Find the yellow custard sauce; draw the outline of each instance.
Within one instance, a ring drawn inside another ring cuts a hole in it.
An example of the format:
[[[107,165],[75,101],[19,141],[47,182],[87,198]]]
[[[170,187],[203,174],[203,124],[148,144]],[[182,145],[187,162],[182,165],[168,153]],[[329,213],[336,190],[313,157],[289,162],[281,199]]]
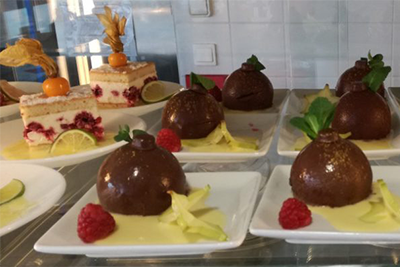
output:
[[[390,149],[394,147],[392,147],[390,139],[386,138],[384,139],[367,141],[359,140],[348,140],[352,142],[358,146],[361,150],[377,150]],[[298,151],[303,149],[305,146],[311,142],[311,140],[303,136],[298,138],[297,138],[294,146],[294,150]]]
[[[25,140],[21,140],[6,147],[1,153],[4,158],[8,160],[19,160],[38,159],[52,157],[50,153],[50,149],[51,145],[41,145],[34,147],[29,147]],[[113,137],[116,135],[113,133],[106,133],[103,140],[97,143],[97,145],[94,149],[107,146],[115,143]]]
[[[204,137],[200,139],[190,140],[187,139],[181,140],[183,148],[184,148],[191,152],[212,152],[216,153],[217,152],[234,152],[238,153],[253,152],[258,149],[252,149],[233,146],[230,146],[225,140],[221,140],[218,144],[207,144]],[[257,144],[257,139],[250,137],[236,137],[235,135],[235,140],[241,142],[245,142],[255,144]]]
[[[208,240],[197,234],[184,233],[177,224],[170,224],[159,222],[158,217],[160,216],[140,216],[130,215],[112,214],[116,222],[116,229],[111,235],[104,239],[96,241],[95,244],[102,245],[126,245],[165,244],[172,244],[193,243]],[[217,209],[208,207],[204,203],[199,204],[193,209],[192,214],[202,220],[218,225],[223,229],[226,223],[225,215]]]
[[[28,210],[34,206],[34,204],[29,202],[22,196],[15,199],[8,203],[4,204],[0,206],[0,228],[1,228],[9,224],[24,215]]]
[[[371,207],[370,201],[374,201],[373,198],[379,198],[380,196],[374,185],[374,192],[372,196],[365,200],[352,205],[350,205],[338,208],[333,208],[325,206],[318,207],[316,206],[308,206],[313,214],[317,214],[321,216],[327,220],[334,228],[340,231],[369,232],[391,232],[395,231],[400,230],[400,222],[396,220],[393,216],[389,215],[384,219],[380,221],[372,223],[363,222],[359,218],[369,212],[372,206]],[[396,200],[400,203],[400,197],[395,196]]]

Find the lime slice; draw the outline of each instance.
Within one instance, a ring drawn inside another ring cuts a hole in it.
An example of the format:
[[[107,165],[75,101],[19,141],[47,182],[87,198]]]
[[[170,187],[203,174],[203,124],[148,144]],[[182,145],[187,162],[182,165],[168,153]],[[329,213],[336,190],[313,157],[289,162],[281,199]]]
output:
[[[144,86],[141,92],[141,96],[142,100],[146,103],[154,103],[159,102],[165,100],[174,94],[175,92],[168,94],[166,92],[165,88],[165,84],[159,81],[154,81],[149,83]]]
[[[59,135],[52,145],[50,149],[50,153],[55,156],[62,155],[73,154],[81,151],[88,150],[93,148],[97,146],[97,141],[96,137],[92,134],[83,130],[76,129],[66,131]]]
[[[21,181],[17,179],[13,179],[13,180],[9,182],[6,186],[0,189],[0,205],[2,205],[11,201],[23,195],[25,190],[25,185]]]

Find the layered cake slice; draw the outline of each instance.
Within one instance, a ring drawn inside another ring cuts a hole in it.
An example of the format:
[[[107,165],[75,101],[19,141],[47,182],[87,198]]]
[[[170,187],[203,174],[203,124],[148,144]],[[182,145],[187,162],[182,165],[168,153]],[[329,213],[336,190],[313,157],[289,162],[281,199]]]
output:
[[[102,125],[102,120],[98,112],[96,99],[88,87],[71,88],[67,95],[49,97],[42,93],[31,95],[25,95],[20,98],[20,110],[24,125],[24,130],[23,135],[29,146],[35,146],[43,144],[51,144],[57,137],[61,133],[67,130],[74,129],[81,129],[91,133],[100,141],[104,136],[104,128]]]
[[[105,64],[98,68],[92,69],[90,72],[90,85],[93,92],[96,97],[100,107],[105,108],[115,108],[132,107],[136,105],[140,99],[140,94],[144,85],[152,81],[158,80],[154,62],[128,62],[127,65],[118,67],[113,67],[108,64]]]

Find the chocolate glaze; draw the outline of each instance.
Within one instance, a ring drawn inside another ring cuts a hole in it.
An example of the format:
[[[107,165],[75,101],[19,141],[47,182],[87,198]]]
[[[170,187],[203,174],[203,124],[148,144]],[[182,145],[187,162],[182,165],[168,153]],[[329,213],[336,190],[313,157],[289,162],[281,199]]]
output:
[[[367,59],[356,60],[354,67],[347,69],[340,77],[337,83],[336,88],[336,96],[340,97],[347,92],[354,91],[363,90],[366,88],[360,87],[354,87],[353,84],[355,82],[361,82],[364,76],[365,76],[369,73],[371,69],[368,65]],[[385,92],[384,84],[377,90],[380,95],[384,96],[384,90]]]
[[[158,215],[168,208],[171,204],[171,198],[167,191],[172,190],[180,194],[187,194],[187,188],[186,178],[180,165],[176,158],[168,151],[160,147],[156,146],[154,137],[150,135],[144,134],[134,138],[132,142],[121,147],[110,154],[102,164],[99,170],[97,180],[97,191],[100,203],[108,212],[118,213],[128,215]]]
[[[313,205],[325,205],[333,207],[339,207],[356,203],[365,199],[372,193],[372,171],[369,163],[363,152],[354,144],[349,141],[340,138],[337,132],[331,129],[325,129],[320,132],[317,138],[303,149],[296,158],[292,166],[290,177],[290,183],[294,196],[308,204]]]
[[[236,70],[226,79],[222,92],[223,105],[230,109],[247,111],[265,109],[271,107],[273,103],[273,87],[269,79],[261,72],[255,70],[254,65],[245,63],[243,63],[241,68]]]
[[[381,139],[386,137],[391,132],[391,113],[387,103],[382,96],[369,90],[357,91],[349,92],[342,96],[339,101],[337,106],[332,124],[332,128],[341,133],[351,133],[350,139],[366,140]]]
[[[172,130],[182,139],[196,139],[205,137],[214,130],[217,126],[224,118],[223,110],[214,97],[207,93],[206,89],[200,85],[196,84],[190,89],[182,91],[172,97],[167,103],[163,111],[162,118],[162,128],[168,128]]]

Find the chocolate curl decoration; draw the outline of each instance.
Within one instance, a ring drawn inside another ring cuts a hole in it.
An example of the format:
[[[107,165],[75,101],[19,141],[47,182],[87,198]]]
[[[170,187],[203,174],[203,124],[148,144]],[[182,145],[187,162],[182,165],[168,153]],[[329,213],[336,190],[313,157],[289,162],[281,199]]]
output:
[[[126,20],[125,16],[120,19],[118,14],[116,12],[113,19],[111,10],[108,6],[104,6],[105,14],[96,14],[96,15],[105,28],[104,32],[108,35],[104,38],[103,42],[110,45],[114,53],[120,52],[124,51],[123,47],[123,43],[121,41],[120,36],[125,36],[125,30]]]
[[[6,44],[6,49],[0,53],[0,64],[6,66],[13,67],[17,67],[29,64],[36,66],[41,66],[45,72],[48,77],[53,78],[58,76],[58,67],[55,61],[44,53],[40,42],[34,39],[22,38],[13,45]]]

